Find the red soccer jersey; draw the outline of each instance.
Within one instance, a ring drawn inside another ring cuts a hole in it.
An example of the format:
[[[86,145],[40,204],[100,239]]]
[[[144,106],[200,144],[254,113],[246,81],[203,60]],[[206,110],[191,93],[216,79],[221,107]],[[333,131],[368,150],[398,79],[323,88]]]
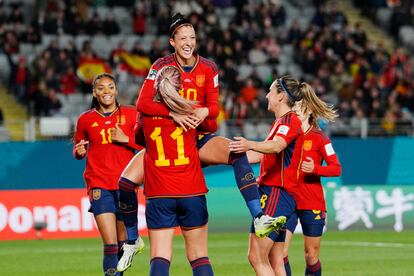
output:
[[[200,106],[207,107],[209,110],[209,114],[207,118],[214,119],[219,115],[218,98],[218,89],[219,85],[217,65],[213,62],[197,55],[195,64],[190,72],[185,72],[177,60],[175,54],[171,54],[157,60],[152,66],[148,75],[141,88],[137,102],[137,110],[143,114],[153,116],[157,116],[168,117],[170,111],[164,104],[155,102],[153,101],[155,93],[154,85],[158,71],[165,66],[175,66],[179,68],[181,72],[182,83],[183,87],[182,91],[180,91],[181,95],[187,99],[197,101]]]
[[[295,112],[288,112],[274,122],[266,140],[272,140],[277,136],[282,138],[287,142],[287,147],[282,152],[274,154],[264,154],[261,163],[260,170],[260,174],[257,182],[262,185],[282,187],[293,196],[296,197],[297,184],[299,173],[299,166],[301,161],[303,137],[303,133],[300,120]]]
[[[194,129],[186,131],[179,127],[170,119],[162,117],[142,116],[141,120],[146,142],[146,149],[144,163],[145,178],[144,187],[144,193],[148,198],[157,197],[184,197],[200,195],[207,193],[208,191],[202,171],[197,148]]]
[[[341,166],[336,155],[329,138],[321,131],[312,127],[312,128],[305,133],[303,145],[303,161],[308,161],[307,156],[313,159],[315,166],[314,170],[312,174],[307,174],[301,171],[300,172],[297,202],[297,209],[302,210],[319,210],[326,211],[326,207],[323,189],[321,183],[320,176],[339,176],[341,173]],[[321,165],[324,159],[326,162],[326,166]]]
[[[134,107],[130,106],[122,106],[107,116],[94,109],[87,111],[79,116],[76,129],[75,140],[75,145],[82,140],[89,141],[87,155],[86,167],[84,172],[84,176],[88,191],[92,188],[98,187],[110,190],[117,190],[119,178],[123,170],[135,154],[135,149],[140,149],[134,142],[134,128],[136,116],[136,111]],[[112,143],[110,133],[110,129],[115,127],[117,122],[119,126],[129,138],[129,144],[120,144]],[[81,157],[77,156],[74,149],[74,154],[75,158],[80,159]]]

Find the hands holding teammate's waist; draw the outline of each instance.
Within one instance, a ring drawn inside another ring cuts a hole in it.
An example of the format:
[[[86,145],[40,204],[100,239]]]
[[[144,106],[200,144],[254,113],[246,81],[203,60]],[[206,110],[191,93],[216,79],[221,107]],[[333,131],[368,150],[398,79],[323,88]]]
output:
[[[203,107],[205,108],[196,108],[192,114],[179,114],[171,111],[169,115],[173,119],[175,123],[181,127],[186,131],[189,129],[195,129],[200,123],[204,121],[204,119],[208,116],[209,112],[207,108]]]

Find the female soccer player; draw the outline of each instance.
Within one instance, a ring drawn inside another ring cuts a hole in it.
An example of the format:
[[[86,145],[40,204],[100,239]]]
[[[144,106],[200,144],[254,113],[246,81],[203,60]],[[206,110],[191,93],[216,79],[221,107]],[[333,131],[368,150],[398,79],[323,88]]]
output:
[[[173,238],[176,226],[180,226],[185,241],[186,253],[193,270],[193,275],[214,275],[208,257],[207,242],[208,230],[207,226],[208,216],[205,194],[208,192],[202,171],[196,141],[196,133],[194,128],[184,132],[182,127],[177,126],[172,119],[165,117],[158,117],[142,115],[141,124],[146,142],[146,149],[144,157],[144,165],[145,179],[144,192],[147,198],[146,213],[147,226],[149,230],[151,260],[150,265],[150,275],[164,276],[169,274],[169,267],[172,255]],[[164,66],[158,73],[155,85],[156,92],[155,99],[177,114],[191,114],[195,103],[180,96],[179,91],[182,87],[180,70],[176,67],[170,66]]]
[[[298,191],[296,199],[297,206],[297,210],[294,215],[289,218],[286,227],[287,229],[284,250],[284,259],[286,274],[290,276],[291,272],[288,257],[288,250],[293,233],[296,228],[298,217],[301,223],[304,236],[305,254],[306,266],[305,275],[316,276],[322,275],[321,264],[319,260],[320,242],[325,222],[326,207],[324,194],[320,179],[322,176],[327,177],[339,176],[341,173],[341,167],[330,140],[319,128],[317,121],[320,118],[330,121],[332,121],[337,117],[336,112],[332,107],[318,98],[310,85],[304,83],[304,99],[306,99],[306,104],[299,102],[294,108],[302,122],[302,127],[304,131],[303,158],[299,180]],[[326,161],[326,165],[322,165],[322,161]]]
[[[137,113],[134,107],[119,106],[116,100],[117,86],[113,76],[105,73],[97,76],[93,82],[93,97],[91,109],[80,115],[78,119],[74,142],[73,154],[76,159],[82,159],[86,156],[87,160],[84,175],[91,206],[103,243],[104,254],[103,259],[103,270],[106,275],[116,275],[116,267],[118,260],[118,253],[122,253],[120,248],[126,239],[125,227],[120,215],[118,206],[119,202],[118,179],[125,167],[134,155],[135,151],[138,147],[134,141],[134,127]],[[143,249],[144,245],[141,239],[138,252]]]
[[[235,137],[235,141],[230,144],[230,150],[237,153],[242,152],[252,151],[249,157],[257,161],[261,160],[260,175],[258,179],[264,213],[274,217],[279,216],[284,216],[288,218],[294,213],[296,206],[295,200],[297,189],[298,172],[301,159],[303,138],[303,133],[300,119],[292,110],[296,102],[301,101],[307,102],[307,98],[303,98],[306,86],[290,76],[283,76],[273,82],[267,95],[268,103],[268,110],[273,112],[276,118],[265,141],[261,142],[250,141],[240,137]],[[283,263],[283,249],[285,238],[285,231],[273,232],[266,239],[260,239],[251,234],[249,248],[249,260],[257,275],[286,275]]]
[[[230,140],[208,132],[205,128],[216,124],[215,120],[218,115],[218,88],[219,84],[217,67],[214,63],[194,53],[196,45],[196,35],[193,27],[188,20],[178,13],[172,19],[172,23],[170,27],[170,44],[176,51],[172,54],[158,59],[153,65],[141,88],[137,104],[138,111],[144,115],[167,117],[171,118],[186,131],[197,127],[197,145],[202,163],[207,165],[220,164],[230,164],[234,167],[235,178],[239,189],[254,219],[255,233],[260,237],[265,236],[275,229],[275,218],[263,214],[260,203],[260,197],[255,177],[245,153],[235,153],[229,152],[229,147]],[[170,110],[164,105],[153,101],[155,93],[154,82],[158,72],[164,67],[170,65],[180,68],[183,88],[179,92],[185,99],[197,101],[199,105],[192,114],[178,114]],[[137,237],[136,231],[137,219],[137,199],[134,191],[137,186],[143,182],[143,153],[137,154],[125,169],[119,183],[122,205],[126,208],[121,210],[123,214],[128,234],[128,243],[131,248],[136,248],[133,242]],[[123,271],[128,268],[132,259],[124,253],[124,257],[120,261],[118,269]]]

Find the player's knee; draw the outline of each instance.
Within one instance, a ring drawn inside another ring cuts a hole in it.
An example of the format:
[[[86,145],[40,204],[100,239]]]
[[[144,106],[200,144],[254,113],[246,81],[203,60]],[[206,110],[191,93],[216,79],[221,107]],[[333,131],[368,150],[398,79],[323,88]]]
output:
[[[248,254],[248,260],[252,267],[257,267],[263,264],[264,262],[264,258],[261,257],[260,252],[255,252],[257,251],[250,250]]]
[[[319,249],[314,247],[313,248],[309,248],[305,251],[305,255],[306,263],[308,264],[312,264],[316,263],[319,257]]]

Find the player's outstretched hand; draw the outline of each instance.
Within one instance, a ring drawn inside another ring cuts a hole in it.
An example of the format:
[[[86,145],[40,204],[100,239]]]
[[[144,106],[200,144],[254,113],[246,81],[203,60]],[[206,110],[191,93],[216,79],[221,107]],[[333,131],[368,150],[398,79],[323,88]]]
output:
[[[127,143],[129,142],[129,138],[123,131],[119,126],[117,122],[115,125],[115,128],[111,128],[110,130],[111,138],[113,142],[122,143]]]
[[[234,141],[231,141],[229,144],[229,150],[233,152],[238,153],[246,152],[251,149],[251,141],[248,140],[242,137],[234,137]]]
[[[173,112],[169,112],[171,113],[169,114],[176,124],[183,128],[186,132],[189,129],[193,129],[197,127],[199,119],[194,115],[184,115]]]
[[[301,168],[303,172],[308,173],[313,173],[314,169],[315,168],[313,159],[310,157],[306,157],[307,161],[303,161],[302,163],[302,167]]]
[[[75,144],[75,148],[76,154],[77,155],[81,157],[83,157],[86,153],[87,151],[86,146],[89,142],[90,141],[81,140],[79,143]]]

